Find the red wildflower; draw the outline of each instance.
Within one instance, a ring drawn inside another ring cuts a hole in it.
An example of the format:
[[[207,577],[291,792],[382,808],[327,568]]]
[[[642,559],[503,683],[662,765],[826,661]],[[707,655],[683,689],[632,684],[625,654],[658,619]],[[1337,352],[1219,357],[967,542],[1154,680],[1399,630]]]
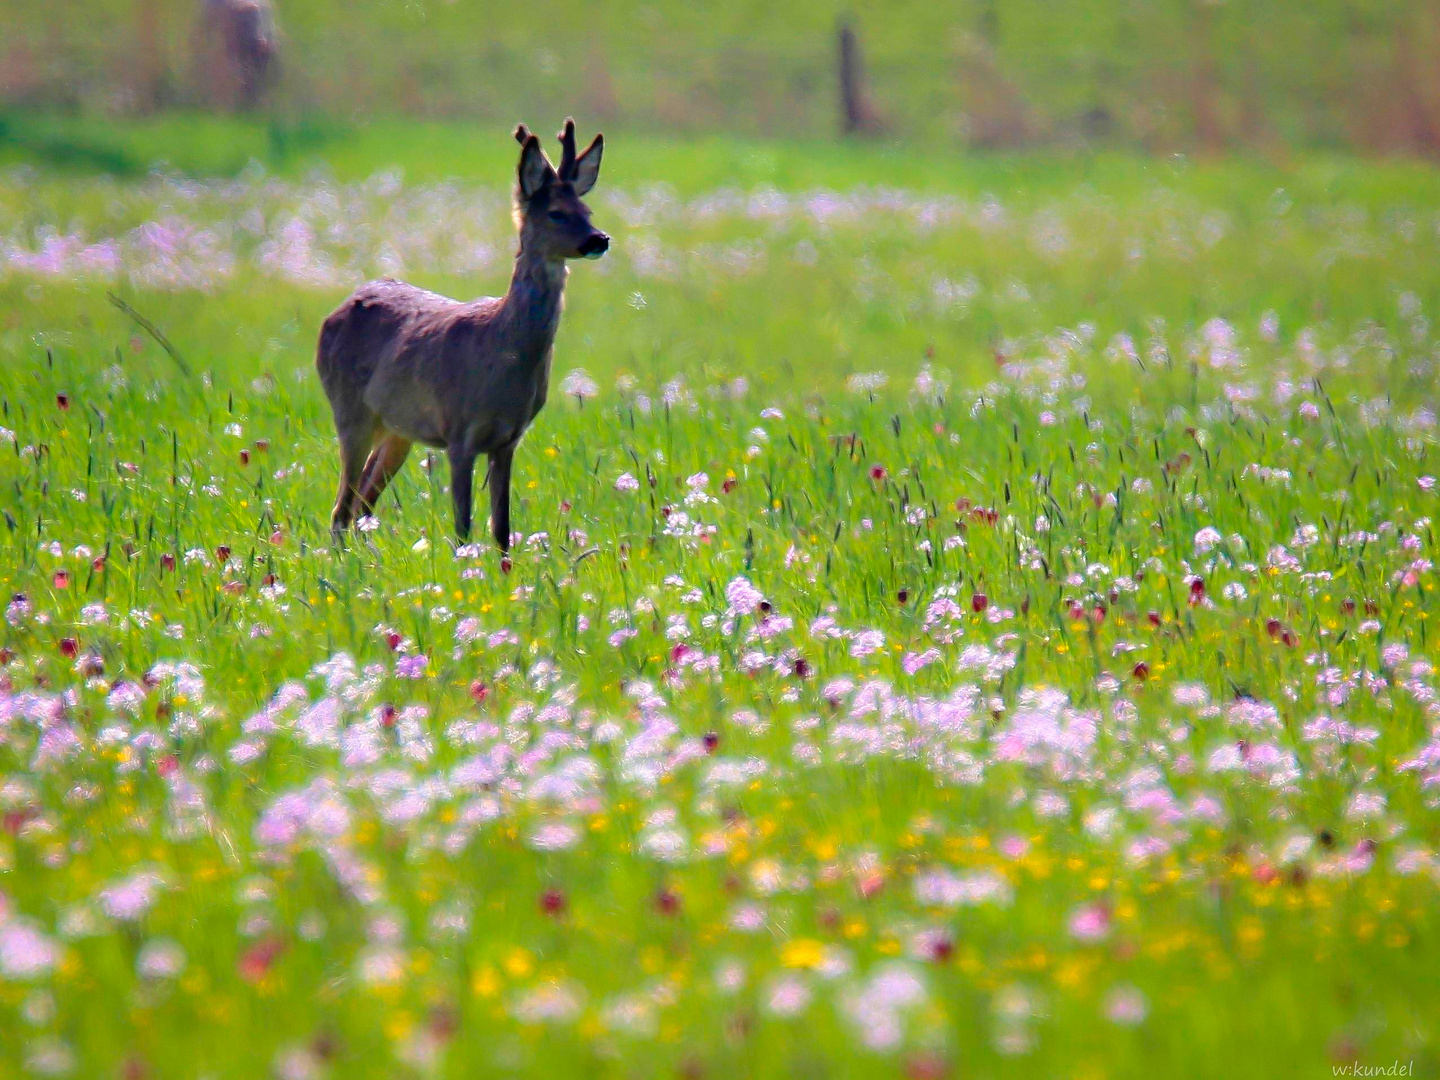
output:
[[[446,1042],[455,1036],[459,1028],[459,1018],[457,1012],[451,1005],[439,1004],[431,1011],[427,1026],[432,1036],[439,1041]]]
[[[284,941],[277,937],[267,937],[253,944],[242,954],[237,963],[237,970],[242,979],[252,984],[262,980],[286,948]]]
[[[943,963],[949,960],[954,951],[954,942],[947,933],[940,932],[926,938],[923,944],[924,955],[926,959],[936,963]]]
[[[949,1066],[945,1058],[935,1051],[925,1051],[914,1054],[906,1060],[904,1074],[907,1080],[943,1080],[950,1072]]]

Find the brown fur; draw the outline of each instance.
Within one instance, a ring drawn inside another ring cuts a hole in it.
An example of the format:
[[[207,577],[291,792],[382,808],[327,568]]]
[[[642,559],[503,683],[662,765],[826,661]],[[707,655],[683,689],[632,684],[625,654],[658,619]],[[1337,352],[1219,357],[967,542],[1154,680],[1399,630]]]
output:
[[[511,463],[516,446],[547,398],[553,343],[562,310],[567,259],[602,254],[610,239],[591,224],[589,208],[580,200],[597,179],[604,140],[598,135],[582,155],[575,155],[573,121],[567,120],[561,139],[564,153],[558,173],[523,124],[514,133],[522,148],[515,198],[520,245],[506,296],[460,302],[387,278],[362,286],[325,320],[320,334],[316,367],[332,406],[340,445],[341,477],[331,527],[338,536],[358,513],[369,514],[415,442],[445,449],[450,459],[456,533],[462,541],[469,537],[474,463],[479,454],[487,454],[493,536],[503,552],[510,543],[509,498]]]

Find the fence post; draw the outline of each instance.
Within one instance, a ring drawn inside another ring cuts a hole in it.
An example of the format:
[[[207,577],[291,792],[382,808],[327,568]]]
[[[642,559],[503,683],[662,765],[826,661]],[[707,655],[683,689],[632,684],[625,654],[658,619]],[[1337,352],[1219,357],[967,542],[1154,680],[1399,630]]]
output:
[[[838,69],[842,136],[873,134],[879,128],[878,118],[865,90],[863,68],[857,36],[849,22],[842,19],[838,28]]]

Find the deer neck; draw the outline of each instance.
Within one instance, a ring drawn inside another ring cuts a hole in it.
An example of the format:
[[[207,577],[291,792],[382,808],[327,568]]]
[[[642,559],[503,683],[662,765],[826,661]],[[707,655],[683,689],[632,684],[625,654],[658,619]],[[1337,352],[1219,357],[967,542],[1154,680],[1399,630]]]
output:
[[[510,327],[522,363],[538,365],[548,356],[559,324],[568,269],[563,260],[550,260],[528,253],[523,243],[516,257],[509,289],[503,301],[505,317]]]

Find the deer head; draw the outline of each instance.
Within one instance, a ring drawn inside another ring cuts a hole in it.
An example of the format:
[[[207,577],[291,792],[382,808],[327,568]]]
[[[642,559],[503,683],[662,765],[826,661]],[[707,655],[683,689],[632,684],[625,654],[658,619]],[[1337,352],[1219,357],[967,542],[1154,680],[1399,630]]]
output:
[[[541,148],[539,139],[522,124],[515,129],[514,136],[522,146],[515,197],[517,222],[521,236],[521,247],[551,262],[572,258],[600,258],[609,248],[609,237],[591,224],[590,210],[581,198],[593,188],[598,177],[603,149],[603,135],[598,134],[582,154],[576,155],[574,121],[567,118],[559,137],[563,154],[557,171]]]

